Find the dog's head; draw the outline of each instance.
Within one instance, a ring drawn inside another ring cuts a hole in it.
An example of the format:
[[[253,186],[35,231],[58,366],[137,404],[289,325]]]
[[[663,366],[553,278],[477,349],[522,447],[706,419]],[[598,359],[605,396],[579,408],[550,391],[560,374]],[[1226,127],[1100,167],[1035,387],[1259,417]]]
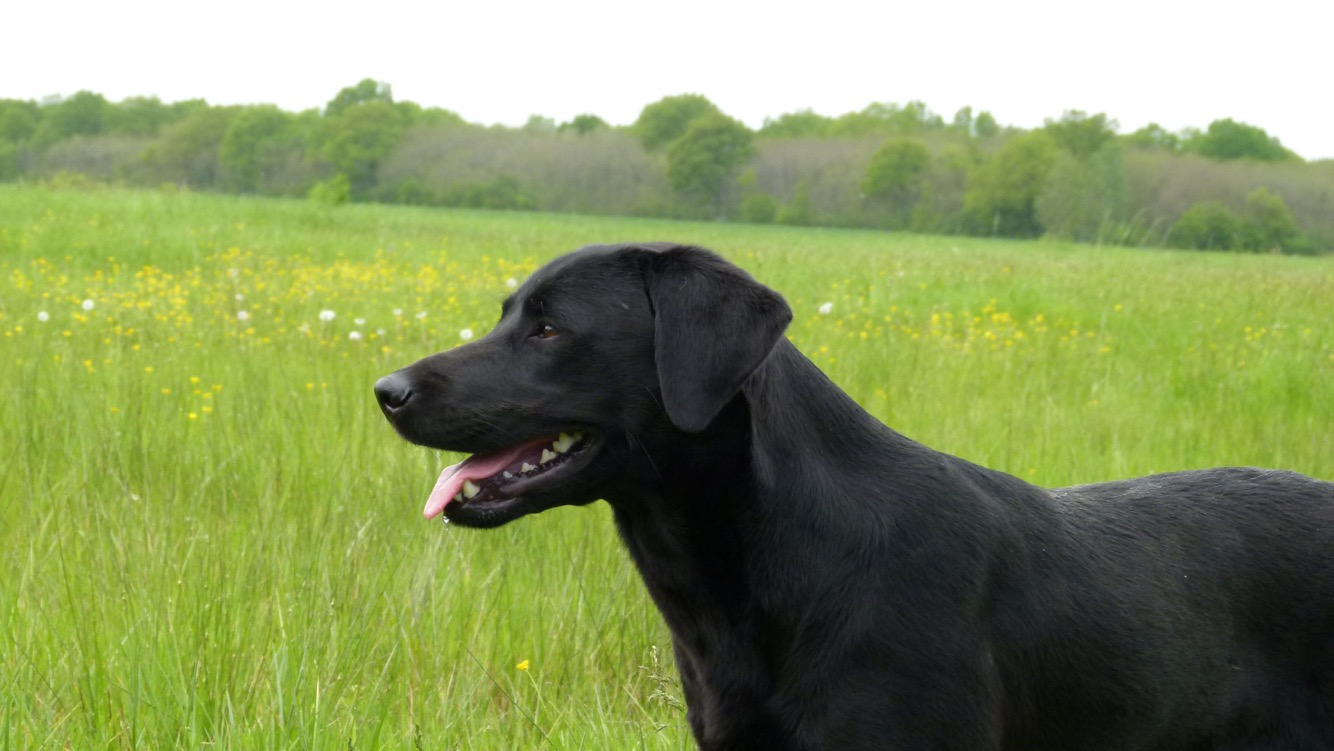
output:
[[[428,447],[474,454],[442,473],[424,510],[427,518],[443,512],[451,521],[470,526],[495,526],[553,506],[590,503],[618,483],[645,441],[666,431],[689,435],[704,432],[776,345],[792,316],[783,298],[715,254],[699,248],[656,243],[587,247],[547,263],[503,303],[501,318],[493,330],[479,340],[423,359],[379,380],[374,389],[384,414],[405,439]]]

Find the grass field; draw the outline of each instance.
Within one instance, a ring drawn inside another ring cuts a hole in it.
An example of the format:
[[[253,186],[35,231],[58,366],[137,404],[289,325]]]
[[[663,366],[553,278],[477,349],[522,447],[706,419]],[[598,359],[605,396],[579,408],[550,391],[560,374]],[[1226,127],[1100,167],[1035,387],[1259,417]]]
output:
[[[377,376],[488,329],[510,284],[553,255],[589,242],[665,238],[713,246],[786,295],[797,314],[789,335],[838,383],[895,429],[934,447],[1050,486],[1228,463],[1286,467],[1334,480],[1334,259],[1194,254],[826,230],[300,203],[163,193],[0,188],[0,748],[690,749],[665,630],[616,540],[605,505],[557,510],[487,533],[422,522],[419,510],[441,466],[456,460],[399,441],[375,407],[370,388]]]

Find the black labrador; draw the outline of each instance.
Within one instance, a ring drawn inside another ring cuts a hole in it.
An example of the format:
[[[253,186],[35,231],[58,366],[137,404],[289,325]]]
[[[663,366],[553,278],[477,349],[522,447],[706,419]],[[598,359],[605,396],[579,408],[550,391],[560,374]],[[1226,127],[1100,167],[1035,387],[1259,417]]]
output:
[[[907,751],[1313,751],[1334,749],[1334,485],[1289,472],[1236,468],[1176,473],[1051,491],[916,444],[868,415],[783,337],[792,313],[782,297],[706,249],[659,244],[588,247],[548,263],[506,301],[497,327],[478,341],[435,355],[385,377],[374,387],[383,411],[402,436],[424,446],[476,454],[442,473],[425,510],[464,526],[492,527],[557,506],[608,500],[623,540],[671,630],[691,727],[701,749],[901,749]]]

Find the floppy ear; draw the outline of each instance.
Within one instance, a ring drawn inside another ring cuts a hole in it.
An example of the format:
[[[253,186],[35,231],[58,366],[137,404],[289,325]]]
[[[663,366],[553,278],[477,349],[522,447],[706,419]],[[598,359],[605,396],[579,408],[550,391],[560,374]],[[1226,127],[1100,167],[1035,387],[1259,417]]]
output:
[[[645,283],[655,316],[655,359],[666,414],[677,427],[688,432],[700,432],[711,422],[778,343],[793,315],[784,298],[755,280],[745,272],[707,250],[691,247],[675,247],[648,253]]]

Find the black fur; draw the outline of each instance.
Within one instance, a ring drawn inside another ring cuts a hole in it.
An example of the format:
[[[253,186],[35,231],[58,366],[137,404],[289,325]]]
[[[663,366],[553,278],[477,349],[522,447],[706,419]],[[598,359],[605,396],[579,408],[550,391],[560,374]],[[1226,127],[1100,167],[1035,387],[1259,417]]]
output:
[[[1334,484],[1280,471],[1221,468],[1049,491],[925,447],[884,426],[860,408],[781,335],[792,314],[781,297],[706,250],[657,244],[588,247],[542,267],[507,303],[497,328],[479,341],[424,359],[376,384],[385,413],[408,440],[442,449],[484,453],[561,431],[581,430],[593,438],[560,472],[494,499],[450,504],[445,513],[460,525],[491,526],[558,505],[608,500],[625,543],[671,630],[692,729],[702,750],[901,749],[908,751],[1312,751],[1334,749]]]

